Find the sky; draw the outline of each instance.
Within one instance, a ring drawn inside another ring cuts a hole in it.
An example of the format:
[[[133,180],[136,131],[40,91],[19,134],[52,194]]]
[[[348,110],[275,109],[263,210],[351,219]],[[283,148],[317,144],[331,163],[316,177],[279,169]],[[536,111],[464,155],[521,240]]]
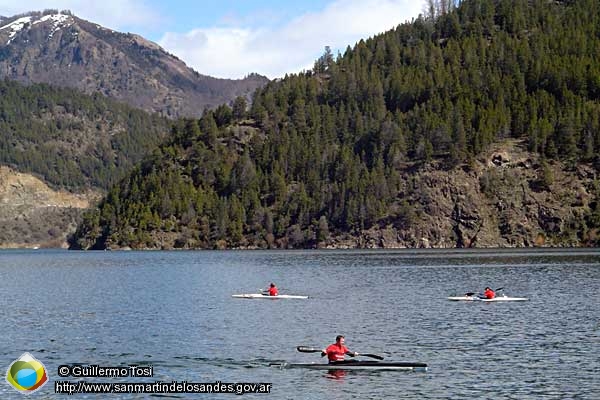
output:
[[[117,31],[135,33],[157,43],[167,51],[177,56],[200,74],[221,78],[239,79],[251,73],[258,73],[272,79],[312,68],[316,59],[323,54],[325,46],[329,46],[335,54],[344,52],[347,46],[353,47],[355,43],[391,29],[402,23],[409,22],[423,12],[425,0],[167,0],[104,0],[100,1],[80,0],[0,0],[0,15],[7,17],[32,11],[42,11],[46,9],[70,10],[76,16]]]

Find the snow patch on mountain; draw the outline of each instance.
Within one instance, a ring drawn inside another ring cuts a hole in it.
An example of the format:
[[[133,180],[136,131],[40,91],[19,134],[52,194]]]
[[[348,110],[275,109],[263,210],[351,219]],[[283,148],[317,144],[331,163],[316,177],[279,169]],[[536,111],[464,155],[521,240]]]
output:
[[[19,18],[8,24],[0,27],[0,31],[10,29],[11,31],[6,45],[9,45],[16,35],[27,26],[32,26],[41,23],[48,22],[52,23],[52,29],[47,39],[51,39],[55,32],[64,27],[67,27],[73,23],[73,19],[70,15],[62,14],[49,14],[36,18],[33,16],[27,16]]]
[[[0,30],[8,29],[12,29],[11,33],[9,35],[9,39],[6,44],[10,44],[10,43],[17,33],[21,31],[25,26],[31,22],[32,18],[31,16],[25,16],[27,17],[22,17],[4,26],[0,27]]]

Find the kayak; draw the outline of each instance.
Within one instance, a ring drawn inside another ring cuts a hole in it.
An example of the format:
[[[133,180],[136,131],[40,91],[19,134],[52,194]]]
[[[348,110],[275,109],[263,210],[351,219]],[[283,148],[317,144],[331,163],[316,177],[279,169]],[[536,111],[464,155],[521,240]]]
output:
[[[417,371],[427,371],[427,364],[414,362],[390,362],[368,361],[362,361],[347,360],[327,364],[321,363],[292,363],[270,364],[271,366],[275,366],[282,369],[287,368],[301,368],[321,370],[394,370]]]
[[[235,298],[254,299],[267,299],[271,300],[284,299],[308,299],[308,296],[296,295],[286,295],[284,294],[275,296],[271,296],[267,294],[254,293],[250,294],[235,294],[231,296]]]
[[[455,301],[470,301],[493,302],[516,301],[527,301],[529,298],[518,297],[498,296],[494,298],[490,299],[485,298],[481,298],[477,296],[456,296],[452,297],[448,297],[448,300]]]

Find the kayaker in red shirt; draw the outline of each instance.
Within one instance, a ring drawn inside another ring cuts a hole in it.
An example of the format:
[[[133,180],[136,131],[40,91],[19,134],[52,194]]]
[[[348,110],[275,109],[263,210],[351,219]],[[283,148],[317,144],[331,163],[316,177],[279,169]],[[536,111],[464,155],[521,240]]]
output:
[[[484,297],[487,299],[493,299],[496,295],[494,291],[489,287],[486,287],[484,293]]]
[[[278,294],[278,289],[276,287],[274,283],[270,283],[270,287],[268,291],[270,297],[271,296],[277,296]]]
[[[345,339],[343,335],[338,335],[336,338],[336,343],[332,344],[325,349],[322,350],[321,355],[322,357],[327,355],[329,362],[333,362],[342,361],[345,359],[345,354],[353,357],[358,356],[358,352],[350,352],[344,344],[345,343]]]

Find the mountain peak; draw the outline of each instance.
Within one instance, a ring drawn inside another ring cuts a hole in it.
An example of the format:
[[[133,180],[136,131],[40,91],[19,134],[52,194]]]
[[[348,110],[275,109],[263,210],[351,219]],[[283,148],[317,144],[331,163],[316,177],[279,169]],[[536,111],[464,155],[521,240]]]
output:
[[[118,32],[79,18],[67,11],[48,10],[43,12],[34,12],[1,19],[0,28],[0,79],[6,78],[24,83],[44,83],[75,88],[89,94],[99,93],[151,112],[158,112],[167,117],[199,117],[206,107],[211,107],[230,102],[237,96],[249,97],[254,90],[268,82],[268,78],[252,75],[240,80],[218,79],[200,74],[187,66],[183,61],[170,54],[158,45],[136,34]]]

